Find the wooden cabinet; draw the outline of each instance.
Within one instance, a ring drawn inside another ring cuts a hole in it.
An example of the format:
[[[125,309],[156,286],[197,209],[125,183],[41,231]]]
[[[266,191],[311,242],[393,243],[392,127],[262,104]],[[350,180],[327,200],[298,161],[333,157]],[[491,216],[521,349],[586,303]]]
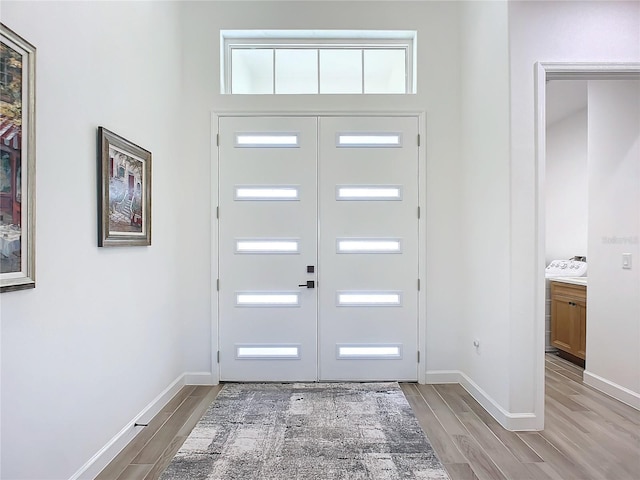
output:
[[[551,281],[551,344],[558,349],[584,361],[586,356],[586,286]]]

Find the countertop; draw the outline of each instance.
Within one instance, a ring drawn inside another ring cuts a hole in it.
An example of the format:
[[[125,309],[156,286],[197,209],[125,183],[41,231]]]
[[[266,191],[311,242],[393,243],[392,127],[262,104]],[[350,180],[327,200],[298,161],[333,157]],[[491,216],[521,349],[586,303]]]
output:
[[[566,283],[576,285],[587,286],[587,277],[551,277],[548,279],[555,282]]]

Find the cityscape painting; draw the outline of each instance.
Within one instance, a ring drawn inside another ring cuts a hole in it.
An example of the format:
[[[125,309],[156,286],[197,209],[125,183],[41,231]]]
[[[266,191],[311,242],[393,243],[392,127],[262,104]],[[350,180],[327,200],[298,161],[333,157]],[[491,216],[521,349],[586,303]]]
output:
[[[99,156],[98,160],[99,178],[99,209],[98,244],[103,247],[112,246],[150,245],[151,241],[151,153],[121,137],[103,127],[98,128]]]

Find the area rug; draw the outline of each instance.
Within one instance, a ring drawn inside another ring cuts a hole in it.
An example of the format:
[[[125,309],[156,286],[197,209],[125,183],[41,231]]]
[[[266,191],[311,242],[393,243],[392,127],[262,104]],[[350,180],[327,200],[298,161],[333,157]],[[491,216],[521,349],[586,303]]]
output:
[[[443,480],[449,478],[420,427],[398,383],[299,383],[295,384],[226,384],[162,475],[161,480],[391,480],[398,479]]]

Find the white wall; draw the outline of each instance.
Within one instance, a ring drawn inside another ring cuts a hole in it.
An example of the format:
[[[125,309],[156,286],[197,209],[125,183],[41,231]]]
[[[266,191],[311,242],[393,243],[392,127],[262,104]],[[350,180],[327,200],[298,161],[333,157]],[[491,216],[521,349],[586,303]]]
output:
[[[541,376],[535,353],[543,351],[543,332],[535,318],[537,274],[543,270],[535,261],[536,199],[533,66],[536,61],[640,61],[640,5],[636,2],[359,2],[2,2],[2,21],[38,46],[37,243],[37,289],[2,294],[2,478],[68,478],[177,376],[186,371],[211,371],[212,347],[217,341],[211,329],[211,252],[213,247],[211,193],[217,194],[217,178],[211,168],[211,111],[426,111],[427,187],[427,333],[426,370],[435,374],[461,371],[503,414],[541,415]],[[407,96],[226,96],[220,94],[219,29],[241,28],[413,29],[418,31],[418,94]],[[153,246],[146,248],[102,249],[96,248],[95,131],[101,124],[153,151]],[[482,344],[477,352],[470,343],[477,337]]]
[[[640,80],[589,81],[589,248],[588,252],[589,272],[587,315],[586,382],[611,393],[619,398],[640,408]],[[622,253],[632,253],[632,270],[622,269]]]
[[[184,144],[188,149],[188,156],[198,160],[198,169],[194,172],[193,187],[202,201],[196,202],[197,216],[210,218],[211,208],[204,200],[212,173],[208,163],[211,149],[211,113],[235,111],[257,112],[400,111],[426,111],[427,239],[427,328],[426,369],[431,370],[457,369],[460,332],[461,303],[458,295],[460,255],[460,207],[459,124],[460,113],[458,4],[451,2],[393,2],[392,6],[387,2],[259,2],[189,2],[183,4],[185,103],[188,113],[189,125]],[[220,95],[219,63],[220,59],[219,29],[257,29],[397,29],[418,31],[418,77],[417,94],[406,96],[360,95],[284,96],[262,95]],[[208,334],[209,324],[202,320],[190,333],[194,341]],[[207,360],[197,351],[189,359],[199,365]],[[214,170],[212,188],[214,199],[217,194],[217,178]]]
[[[464,306],[462,340],[460,351],[462,362],[461,369],[464,374],[498,404],[504,414],[509,406],[509,311],[508,307],[509,231],[509,146],[508,19],[507,2],[470,2],[463,4],[461,19],[461,64],[462,166],[459,178],[463,185],[462,246],[463,265],[458,291]],[[500,411],[491,411],[503,421]],[[477,339],[481,346],[475,349],[473,342]]]
[[[587,109],[585,108],[547,126],[546,137],[546,175],[545,184],[546,206],[546,249],[545,266],[555,259],[568,259],[576,255],[587,256],[587,214],[588,210],[587,167]],[[587,89],[587,81],[570,81],[572,87],[583,89],[586,105]],[[553,107],[547,102],[547,111]],[[547,88],[548,100],[550,83]]]
[[[195,365],[189,357],[208,350],[209,288],[209,219],[194,215],[196,201],[208,204],[208,195],[191,189],[201,186],[193,167],[194,158],[183,155],[186,141],[182,133],[180,48],[181,44],[178,4],[161,2],[2,2],[2,22],[37,46],[37,162],[36,289],[2,294],[0,299],[2,356],[2,440],[1,477],[8,479],[64,479],[69,478],[176,378],[194,368],[211,371],[205,360]],[[103,125],[153,152],[153,230],[151,247],[97,248],[96,126]],[[200,333],[205,337],[189,344],[187,359],[183,331],[195,319],[203,324]]]
[[[544,309],[543,257],[537,260],[536,171],[535,155],[534,66],[536,62],[640,62],[640,2],[509,2],[511,113],[511,160],[508,167],[511,191],[510,214],[510,240],[511,250],[509,292],[511,313],[510,362],[510,407],[512,411],[535,411],[539,418],[544,408],[542,391],[544,379],[541,356],[544,349],[544,320],[535,318],[536,310],[542,316]]]

